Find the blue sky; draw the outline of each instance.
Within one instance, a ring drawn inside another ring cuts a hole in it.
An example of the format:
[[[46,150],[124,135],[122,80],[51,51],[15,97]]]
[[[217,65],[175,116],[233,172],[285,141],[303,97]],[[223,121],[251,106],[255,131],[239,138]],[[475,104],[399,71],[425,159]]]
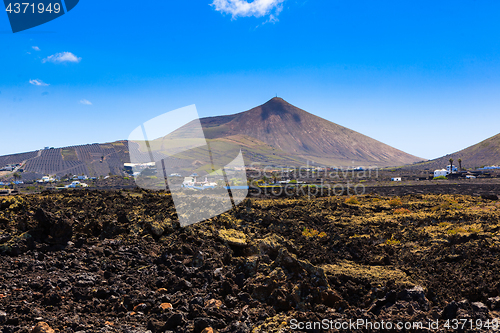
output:
[[[16,34],[11,33],[6,12],[0,13],[0,97],[1,155],[33,150],[48,146],[61,146],[126,139],[131,131],[140,124],[167,111],[195,104],[201,117],[241,112],[263,103],[277,95],[300,108],[420,157],[434,158],[465,148],[500,132],[500,19],[500,1],[369,1],[257,0],[254,4],[241,0],[210,0],[141,2],[131,1],[82,1],[71,12],[44,25]]]

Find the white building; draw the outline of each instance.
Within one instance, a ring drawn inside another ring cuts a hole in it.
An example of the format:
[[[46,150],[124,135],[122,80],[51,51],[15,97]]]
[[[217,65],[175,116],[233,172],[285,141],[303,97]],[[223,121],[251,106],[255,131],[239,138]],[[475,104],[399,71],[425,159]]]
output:
[[[39,180],[37,180],[38,183],[42,183],[53,182],[55,181],[55,179],[49,176],[44,176]]]
[[[183,177],[179,174],[177,173],[173,173],[168,176],[170,177]]]
[[[493,170],[500,169],[500,166],[485,166],[485,167],[478,169],[481,170]]]
[[[74,181],[69,185],[64,186],[67,188],[74,188],[83,187],[87,187],[89,186],[85,183],[82,183],[78,181]]]
[[[445,169],[441,169],[439,170],[435,170],[434,173],[434,178],[442,176],[446,176],[445,177],[449,174],[449,171]]]
[[[454,165],[453,164],[451,173],[454,173],[458,171],[457,167]],[[447,165],[446,168],[447,172],[450,173],[450,165]]]
[[[196,177],[185,177],[181,187],[186,188],[203,190],[205,189],[218,187],[216,182],[209,182],[206,176],[204,182],[197,181]]]

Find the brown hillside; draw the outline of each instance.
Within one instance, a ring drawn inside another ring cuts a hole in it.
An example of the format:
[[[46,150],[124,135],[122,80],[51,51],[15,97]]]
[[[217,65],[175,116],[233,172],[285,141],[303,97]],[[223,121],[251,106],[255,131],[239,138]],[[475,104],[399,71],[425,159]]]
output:
[[[266,103],[251,110],[233,115],[204,118],[200,120],[208,140],[237,135],[242,135],[255,138],[290,154],[295,154],[305,159],[327,164],[341,166],[364,165],[375,165],[382,166],[410,164],[422,160],[422,159],[389,146],[371,138],[349,129],[316,116],[294,106],[280,98],[273,98]]]
[[[500,133],[479,143],[454,153],[423,163],[412,166],[412,168],[427,169],[431,170],[433,169],[442,168],[449,164],[450,157],[454,160],[454,164],[458,167],[458,159],[462,159],[462,166],[464,169],[473,168],[490,165],[500,165]]]

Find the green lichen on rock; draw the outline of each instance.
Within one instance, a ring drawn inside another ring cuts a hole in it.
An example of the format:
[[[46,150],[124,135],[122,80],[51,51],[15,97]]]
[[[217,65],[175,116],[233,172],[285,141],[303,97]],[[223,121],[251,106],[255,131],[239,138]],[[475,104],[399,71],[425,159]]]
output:
[[[12,255],[17,255],[18,253],[19,247],[25,247],[23,243],[23,241],[27,240],[32,237],[29,232],[24,232],[24,233],[11,237],[9,237],[9,240],[4,243],[0,245],[0,253],[6,253]]]
[[[149,218],[144,224],[145,229],[154,237],[159,238],[163,235],[167,235],[174,231],[175,227],[171,219],[168,218],[164,219]]]
[[[164,230],[163,224],[158,221],[154,221],[150,226],[150,231],[151,229],[152,234],[158,237],[159,237],[163,234]]]
[[[289,321],[293,318],[284,314],[279,314],[275,316],[267,319],[266,318],[265,322],[259,325],[252,330],[252,333],[281,333],[289,331]]]
[[[238,246],[248,246],[247,237],[243,232],[233,229],[222,229],[218,231],[219,240],[220,238],[223,242],[227,242],[229,245]]]
[[[357,279],[365,279],[373,283],[384,283],[390,281],[394,281],[397,285],[406,286],[410,286],[414,285],[408,276],[402,271],[386,266],[372,266],[362,265],[347,261],[340,261],[335,264],[331,264],[323,265],[322,267],[327,275],[342,276]]]

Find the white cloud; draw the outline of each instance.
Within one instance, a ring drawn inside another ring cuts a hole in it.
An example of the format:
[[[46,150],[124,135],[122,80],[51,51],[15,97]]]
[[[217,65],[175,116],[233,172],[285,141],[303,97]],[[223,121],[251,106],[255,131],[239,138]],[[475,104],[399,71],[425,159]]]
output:
[[[37,46],[32,46],[32,50],[33,49],[36,51],[40,51],[40,48]]]
[[[42,60],[43,63],[49,62],[56,63],[62,63],[69,62],[78,63],[80,62],[82,58],[78,57],[72,53],[70,52],[61,52],[63,53],[58,53],[54,55],[52,55]]]
[[[252,3],[244,0],[213,0],[212,6],[214,6],[216,11],[232,15],[233,19],[240,17],[246,17],[250,16],[261,17],[270,14],[269,22],[273,22],[277,21],[277,17],[282,10],[282,3],[286,0],[254,0]]]
[[[93,104],[89,101],[85,99],[81,99],[83,100],[80,100],[80,104],[87,105],[91,105]]]
[[[30,78],[29,83],[36,86],[47,86],[50,84],[45,83],[41,80],[38,79],[32,80]]]

